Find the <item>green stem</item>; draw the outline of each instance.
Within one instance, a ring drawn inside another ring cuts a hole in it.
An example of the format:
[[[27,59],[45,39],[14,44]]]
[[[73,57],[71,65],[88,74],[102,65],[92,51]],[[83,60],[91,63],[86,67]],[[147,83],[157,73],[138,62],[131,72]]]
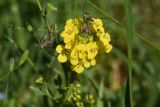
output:
[[[50,26],[46,16],[47,15],[47,10],[45,9],[43,10],[42,5],[41,5],[40,0],[37,0],[37,5],[38,5],[39,9],[40,10],[41,14],[49,31]],[[44,12],[43,12],[44,11]]]
[[[64,71],[65,79],[66,85],[65,83],[66,88],[69,84],[69,82],[68,78],[69,80],[68,75],[68,71],[69,73],[68,69],[67,64],[63,63],[65,64],[62,64],[63,69]]]
[[[5,93],[4,102],[4,106],[6,103],[7,95],[8,89],[10,82],[12,71],[11,71],[9,75],[9,76],[6,88]]]
[[[127,107],[131,107],[133,106],[132,99],[132,32],[133,34],[132,30],[133,26],[132,19],[132,13],[130,0],[124,0],[125,13],[126,15],[127,23],[126,27],[127,31],[128,43],[128,85],[125,86],[129,87],[127,89],[129,90],[127,91],[129,95],[129,105],[126,104]]]

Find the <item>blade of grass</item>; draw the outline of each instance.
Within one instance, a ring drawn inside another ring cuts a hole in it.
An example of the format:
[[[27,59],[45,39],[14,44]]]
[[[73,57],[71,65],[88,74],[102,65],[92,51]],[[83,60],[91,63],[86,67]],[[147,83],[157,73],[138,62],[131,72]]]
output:
[[[104,91],[104,78],[103,76],[100,83],[99,91],[98,95],[99,93],[97,101],[97,107],[104,107],[104,103],[102,99],[103,99],[104,93],[103,95]]]
[[[127,32],[128,46],[128,78],[126,88],[126,95],[127,95],[125,99],[125,101],[126,107],[131,107],[133,106],[132,99],[132,30],[133,26],[132,19],[132,13],[130,0],[124,0],[124,4],[126,19],[127,19],[126,28]]]
[[[47,18],[47,12],[46,8],[44,9],[43,9],[41,4],[40,1],[41,0],[36,0],[37,2],[37,4],[38,6],[42,16],[49,31],[50,26],[48,21]]]
[[[5,91],[4,104],[5,106],[6,103],[7,95],[10,82],[10,78],[11,80],[12,73],[14,69],[14,58],[11,58],[9,62],[10,66],[10,71],[7,83]]]
[[[40,0],[37,0],[37,3],[40,11],[42,12],[42,10],[43,10],[41,5]]]
[[[108,14],[98,7],[92,3],[88,0],[86,0],[88,4],[89,4],[99,11],[103,14],[104,14],[105,17],[106,15],[107,19],[108,19],[115,23],[121,27],[125,29],[125,26],[117,20]],[[132,31],[134,35],[135,35],[142,40],[152,46],[160,51],[160,47],[156,44],[151,41],[150,41],[142,36],[142,35],[134,31]]]

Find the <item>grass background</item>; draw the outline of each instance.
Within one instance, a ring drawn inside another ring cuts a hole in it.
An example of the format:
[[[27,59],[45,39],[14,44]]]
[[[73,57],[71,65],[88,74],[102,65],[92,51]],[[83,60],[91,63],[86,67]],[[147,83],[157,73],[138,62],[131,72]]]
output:
[[[40,0],[42,9],[46,8],[47,12],[47,20],[50,25],[57,24],[58,26],[58,32],[62,31],[66,20],[69,18],[82,17],[83,12],[86,10],[94,17],[102,18],[106,29],[110,33],[112,41],[113,49],[111,53],[102,57],[100,63],[93,68],[85,71],[84,73],[78,76],[79,80],[81,83],[83,93],[91,93],[95,95],[96,101],[95,106],[102,107],[125,107],[125,94],[128,71],[128,45],[131,44],[132,56],[131,62],[132,62],[132,89],[133,103],[134,107],[159,107],[160,97],[160,50],[157,48],[160,47],[159,40],[160,42],[160,24],[159,20],[160,16],[160,0],[132,0],[131,3],[132,15],[132,21],[126,16],[125,11],[129,13],[127,8],[124,6],[128,4],[122,0],[92,0],[90,1],[102,10],[99,10],[85,0]],[[53,103],[50,97],[46,96],[43,92],[37,90],[35,82],[36,78],[40,76],[43,76],[46,82],[50,85],[53,92],[55,92],[53,82],[59,74],[62,78],[62,85],[65,82],[64,75],[62,71],[62,66],[56,60],[53,53],[54,50],[48,49],[40,49],[36,47],[37,39],[43,36],[47,33],[47,27],[37,3],[37,0],[1,0],[0,3],[0,104],[3,105],[7,84],[8,84],[7,94],[5,102],[7,107],[52,107]],[[133,23],[133,31],[139,33],[143,39],[139,38],[136,33],[133,33],[132,38],[128,39],[127,31],[131,33],[127,27],[122,25],[127,25],[127,20],[130,20],[129,24]],[[11,69],[13,64],[13,57],[15,66],[13,70]],[[150,43],[143,40],[148,39]],[[7,81],[10,76],[10,82]],[[32,27],[33,31],[30,30]]]

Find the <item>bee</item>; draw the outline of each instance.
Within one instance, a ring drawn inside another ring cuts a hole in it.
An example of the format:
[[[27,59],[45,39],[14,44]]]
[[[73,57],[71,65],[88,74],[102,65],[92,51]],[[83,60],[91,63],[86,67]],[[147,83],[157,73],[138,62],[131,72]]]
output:
[[[90,30],[89,24],[93,22],[93,20],[89,13],[88,12],[84,12],[83,17],[83,23],[81,28],[82,34],[87,35],[91,33],[91,28]]]
[[[47,36],[45,36],[38,40],[37,47],[42,48],[40,49],[45,48],[52,48],[56,37],[56,27],[57,26],[53,25],[49,28]]]

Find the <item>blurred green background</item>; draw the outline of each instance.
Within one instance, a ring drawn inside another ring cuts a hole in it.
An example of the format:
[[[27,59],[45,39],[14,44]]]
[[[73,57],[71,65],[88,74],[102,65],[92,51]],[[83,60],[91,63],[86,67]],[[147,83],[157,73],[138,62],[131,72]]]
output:
[[[5,93],[7,85],[9,82],[6,100],[6,107],[57,107],[50,102],[52,102],[51,98],[37,91],[35,81],[39,76],[43,76],[44,80],[51,85],[53,85],[52,81],[57,78],[57,75],[61,74],[62,68],[61,64],[57,62],[54,54],[54,49],[41,49],[36,46],[37,40],[47,34],[47,27],[43,19],[42,15],[43,12],[40,11],[36,0],[0,0],[0,107],[2,106],[5,98]],[[65,22],[69,18],[82,17],[84,10],[88,11],[92,17],[102,18],[106,30],[110,33],[113,47],[112,52],[102,57],[101,62],[93,68],[86,71],[78,77],[81,84],[83,93],[90,93],[94,94],[96,100],[95,107],[97,102],[101,103],[106,107],[124,107],[125,91],[128,70],[127,59],[127,47],[126,30],[116,24],[87,2],[84,0],[42,0],[41,2],[43,10],[46,9],[48,14],[46,16],[50,26],[51,25],[57,24],[57,32],[62,32]],[[160,107],[160,51],[137,37],[138,36],[133,35],[132,61],[133,65],[133,100],[134,107]],[[153,43],[159,46],[160,36],[160,0],[131,0],[133,15],[134,30]],[[94,4],[108,14],[122,23],[125,24],[126,20],[124,12],[124,4],[123,0],[89,0]],[[10,68],[12,59],[14,58],[14,63],[17,68],[11,73]],[[27,58],[21,58],[24,52]],[[10,73],[11,74],[10,83],[8,80]],[[20,59],[25,61],[20,62]]]

